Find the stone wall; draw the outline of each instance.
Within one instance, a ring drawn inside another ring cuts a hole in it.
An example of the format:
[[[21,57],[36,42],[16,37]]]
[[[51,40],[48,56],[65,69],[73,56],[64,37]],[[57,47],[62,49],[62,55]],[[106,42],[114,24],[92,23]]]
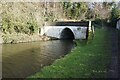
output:
[[[44,21],[45,21],[47,17],[48,22],[51,22],[61,18],[63,19],[62,16],[63,13],[60,11],[62,11],[62,7],[60,7],[61,3],[54,3],[54,6],[52,5],[53,3],[50,3],[45,6],[45,3],[41,2],[36,2],[38,3],[34,2],[7,2],[3,3],[0,3],[0,43],[15,43],[24,42],[37,41],[42,40],[46,40],[50,39],[45,36],[39,36],[40,30],[40,28],[44,25]],[[47,11],[46,9],[47,6]],[[2,16],[2,20],[1,18]],[[46,12],[48,13],[45,13]]]

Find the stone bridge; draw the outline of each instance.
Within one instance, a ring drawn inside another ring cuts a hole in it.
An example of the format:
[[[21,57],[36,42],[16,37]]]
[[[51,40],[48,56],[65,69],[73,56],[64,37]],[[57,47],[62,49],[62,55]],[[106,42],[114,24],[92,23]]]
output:
[[[49,26],[47,23],[47,26],[43,26],[41,29],[41,35],[44,35],[56,38],[61,39],[86,39],[88,35],[88,31],[91,30],[91,21],[86,21],[88,22],[60,22],[52,23],[52,25],[50,24]]]

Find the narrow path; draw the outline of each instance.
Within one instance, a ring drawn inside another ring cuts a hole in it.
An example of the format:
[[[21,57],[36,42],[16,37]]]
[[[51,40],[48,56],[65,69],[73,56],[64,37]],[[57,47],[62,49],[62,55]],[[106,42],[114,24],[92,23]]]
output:
[[[112,28],[107,28],[107,31],[109,31],[109,40],[112,40],[110,41],[111,43],[110,42],[111,50],[111,59],[109,68],[108,73],[108,77],[111,78],[118,78],[119,77],[118,73],[119,75],[118,64],[118,33],[116,29]]]

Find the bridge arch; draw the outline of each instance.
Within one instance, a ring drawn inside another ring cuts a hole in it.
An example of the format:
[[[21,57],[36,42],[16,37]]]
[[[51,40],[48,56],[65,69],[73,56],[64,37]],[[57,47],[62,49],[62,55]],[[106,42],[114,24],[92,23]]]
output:
[[[71,29],[66,27],[67,28],[62,29],[61,33],[60,34],[60,39],[75,39],[75,37],[74,33]]]

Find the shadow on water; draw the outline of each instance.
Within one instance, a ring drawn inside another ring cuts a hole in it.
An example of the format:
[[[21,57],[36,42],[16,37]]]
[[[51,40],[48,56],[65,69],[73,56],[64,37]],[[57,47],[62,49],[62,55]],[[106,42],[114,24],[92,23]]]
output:
[[[29,43],[12,44],[5,44],[1,47],[3,47],[2,52],[3,50],[2,55],[2,62],[3,60],[2,65],[3,69],[2,70],[3,78],[24,78],[31,75],[36,73],[36,72],[40,71],[41,68],[47,65],[49,65],[53,63],[55,59],[57,59],[61,57],[62,56],[63,56],[71,51],[71,49],[75,47],[74,42],[70,40],[56,40],[54,41],[37,42]]]

